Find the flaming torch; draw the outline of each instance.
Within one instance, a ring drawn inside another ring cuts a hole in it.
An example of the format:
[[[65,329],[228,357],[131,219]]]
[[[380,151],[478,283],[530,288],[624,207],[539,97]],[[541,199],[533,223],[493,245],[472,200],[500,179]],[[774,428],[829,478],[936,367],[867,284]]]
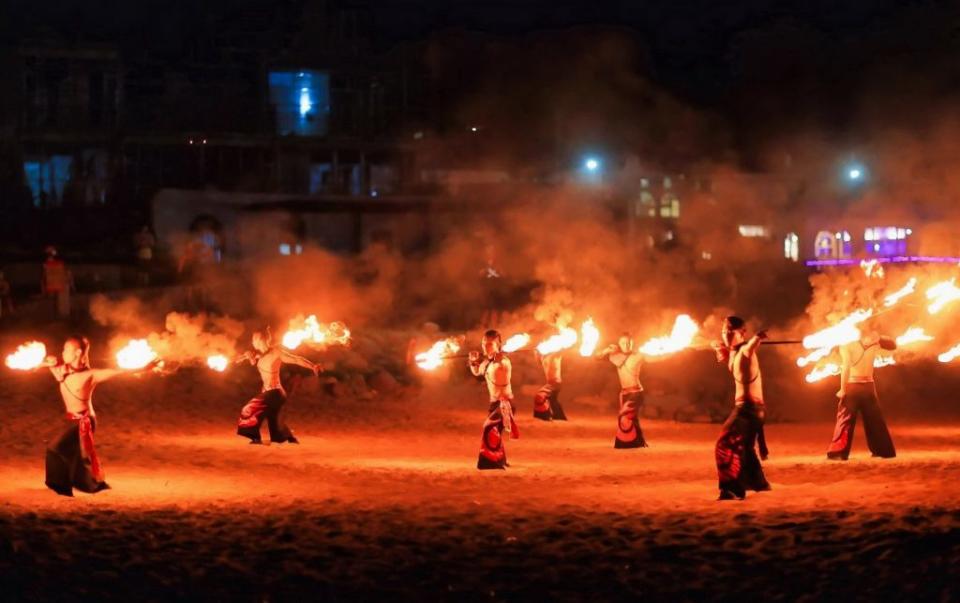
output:
[[[509,353],[517,351],[527,346],[531,338],[528,333],[519,333],[512,336],[505,341],[502,348],[503,351]]]
[[[938,360],[942,363],[949,363],[960,356],[960,343],[954,347],[938,356]]]
[[[224,372],[229,364],[229,359],[224,355],[217,354],[217,355],[208,356],[207,361],[207,366],[211,369],[218,372]]]
[[[872,310],[859,310],[846,317],[837,324],[807,336],[803,338],[803,346],[808,349],[831,348],[858,340],[861,334],[856,325],[872,316]]]
[[[891,307],[897,303],[903,298],[911,294],[915,291],[915,287],[917,283],[917,279],[915,277],[911,277],[907,284],[899,290],[885,297],[884,305],[887,307]]]
[[[579,350],[579,354],[583,357],[588,357],[592,356],[599,342],[600,334],[593,321],[589,316],[588,318],[581,326],[581,344]]]
[[[156,353],[150,346],[146,339],[135,339],[130,341],[116,353],[117,364],[120,368],[127,369],[140,369],[145,367],[158,357]]]
[[[960,299],[960,289],[955,284],[955,279],[950,279],[949,281],[945,281],[938,283],[927,290],[926,296],[931,302],[928,308],[929,314],[938,314],[947,304]]]
[[[931,341],[935,338],[926,334],[923,328],[915,327],[911,327],[903,334],[895,339],[898,346],[903,346],[919,342],[926,342]]]
[[[5,362],[6,366],[12,369],[19,370],[31,370],[40,367],[46,357],[46,348],[42,342],[32,341],[19,346],[14,353],[7,355]]]
[[[884,271],[882,266],[877,259],[873,259],[869,260],[861,260],[860,266],[868,278],[875,278],[880,279],[884,278]]]
[[[415,355],[415,362],[421,369],[428,370],[434,370],[440,367],[444,360],[456,354],[460,349],[459,341],[456,338],[453,337],[435,342],[428,351]]]
[[[334,322],[327,324],[320,323],[315,316],[311,314],[305,319],[298,317],[290,321],[290,329],[283,334],[282,345],[288,349],[296,349],[304,342],[317,345],[349,345],[351,332],[342,322]]]
[[[660,356],[678,352],[690,346],[699,329],[698,325],[689,315],[681,314],[676,318],[670,335],[654,338],[641,345],[638,351],[649,356]]]
[[[841,371],[840,366],[835,363],[828,363],[821,367],[815,367],[809,374],[805,376],[805,380],[809,383],[814,383],[831,376],[839,375]]]
[[[568,327],[561,327],[560,332],[551,336],[537,345],[537,351],[542,355],[546,355],[567,349],[576,345],[578,337],[576,330]]]

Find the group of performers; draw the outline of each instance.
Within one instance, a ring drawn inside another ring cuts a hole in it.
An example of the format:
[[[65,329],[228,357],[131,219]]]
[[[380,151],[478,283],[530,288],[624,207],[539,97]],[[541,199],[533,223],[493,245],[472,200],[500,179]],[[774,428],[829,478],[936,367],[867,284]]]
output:
[[[748,338],[744,320],[732,315],[724,320],[720,343],[716,345],[718,361],[725,363],[735,383],[734,409],[724,423],[715,447],[720,500],[743,499],[748,491],[770,490],[760,462],[769,456],[764,430],[765,407],[758,351],[767,334],[761,331]],[[94,444],[96,420],[92,396],[97,385],[118,376],[151,370],[155,364],[136,370],[90,368],[90,341],[78,335],[65,340],[60,360],[50,356],[44,362],[58,383],[68,422],[62,433],[49,444],[46,454],[46,485],[60,495],[71,496],[74,488],[92,493],[108,489]],[[868,445],[875,457],[894,458],[895,449],[881,412],[873,380],[873,361],[878,349],[895,349],[895,340],[869,332],[859,340],[841,347],[842,367],[836,427],[827,455],[829,459],[845,460],[849,457],[858,413],[862,414]],[[297,365],[318,375],[323,366],[273,344],[269,329],[252,334],[252,350],[238,357],[237,362],[247,360],[258,369],[262,383],[261,392],[242,407],[236,434],[248,438],[251,444],[262,444],[261,427],[266,421],[271,443],[299,443],[283,418],[287,394],[279,376],[283,364]],[[497,330],[488,330],[482,337],[481,350],[469,353],[468,364],[472,375],[486,384],[489,402],[488,415],[484,422],[477,467],[483,470],[508,468],[505,440],[519,438],[512,387],[512,364]],[[648,447],[638,419],[645,400],[640,375],[645,357],[635,348],[631,336],[626,333],[596,356],[615,365],[621,389],[614,447],[620,449]],[[567,420],[559,400],[562,355],[554,353],[538,356],[547,382],[534,396],[534,417],[543,420]]]

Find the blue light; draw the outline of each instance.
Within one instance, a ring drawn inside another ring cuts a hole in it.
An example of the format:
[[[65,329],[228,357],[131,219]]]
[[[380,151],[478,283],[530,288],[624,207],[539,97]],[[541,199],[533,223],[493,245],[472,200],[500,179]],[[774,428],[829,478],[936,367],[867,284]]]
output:
[[[601,165],[599,159],[592,157],[588,157],[584,162],[584,166],[588,172],[594,172],[598,171]]]
[[[311,97],[310,90],[308,87],[302,87],[300,92],[299,105],[300,116],[303,117],[307,115],[311,111],[313,104]]]

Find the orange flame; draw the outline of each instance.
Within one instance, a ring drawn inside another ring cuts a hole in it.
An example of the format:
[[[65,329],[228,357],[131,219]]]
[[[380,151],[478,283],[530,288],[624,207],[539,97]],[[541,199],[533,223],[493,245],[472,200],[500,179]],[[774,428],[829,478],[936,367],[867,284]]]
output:
[[[833,347],[825,347],[816,350],[808,355],[797,359],[797,366],[803,368],[824,358],[831,353]]]
[[[942,363],[948,363],[959,357],[960,357],[960,343],[946,352],[942,353],[938,356],[938,360]]]
[[[699,330],[699,326],[689,315],[681,314],[676,318],[670,335],[654,338],[641,345],[638,351],[649,356],[660,356],[678,352],[691,344]]]
[[[955,279],[950,279],[949,281],[945,281],[938,283],[927,290],[926,296],[931,302],[928,310],[930,314],[936,314],[948,304],[959,299],[960,299],[960,289],[955,284]]]
[[[446,357],[457,353],[460,349],[459,341],[453,337],[435,342],[427,352],[420,353],[415,356],[415,362],[421,369],[428,370],[434,370],[440,367]]]
[[[42,342],[32,341],[19,346],[14,353],[7,355],[5,362],[6,366],[12,369],[21,370],[31,370],[40,367],[46,357],[46,348]]]
[[[838,323],[808,336],[803,338],[803,346],[808,349],[831,348],[858,340],[861,334],[856,325],[864,321],[872,315],[872,310],[859,310],[846,317]]]
[[[877,259],[872,259],[870,260],[861,260],[860,266],[868,278],[876,278],[880,279],[884,278],[884,269]]]
[[[588,318],[581,326],[581,344],[579,350],[579,354],[584,357],[592,356],[599,342],[600,334],[593,321],[589,316]]]
[[[891,307],[897,303],[903,298],[911,294],[915,291],[915,287],[917,283],[917,278],[911,277],[907,284],[901,289],[886,297],[884,303],[886,307]]]
[[[349,345],[351,332],[342,322],[333,322],[328,324],[320,323],[315,316],[311,314],[304,319],[301,315],[289,321],[289,328],[282,337],[282,345],[288,349],[296,349],[303,343],[325,346],[330,345]]]
[[[537,345],[537,351],[542,355],[552,354],[576,345],[578,338],[576,330],[568,327],[561,327],[560,332],[551,336]]]
[[[874,368],[881,368],[887,366],[895,365],[897,360],[892,356],[876,356],[873,363]]]
[[[914,343],[931,341],[935,338],[926,334],[923,328],[915,327],[911,327],[903,334],[895,339],[898,346],[904,346]]]
[[[224,372],[229,364],[229,360],[226,356],[222,355],[212,355],[207,358],[207,363],[208,367],[216,371],[220,372]]]
[[[841,370],[839,365],[831,362],[826,364],[821,367],[815,367],[810,373],[805,376],[805,380],[809,383],[814,383],[831,376],[835,376],[840,374]]]
[[[121,368],[126,369],[140,369],[145,367],[158,357],[156,353],[150,346],[146,339],[136,339],[130,341],[122,348],[116,354],[117,365]]]
[[[508,353],[516,351],[525,347],[529,342],[531,338],[528,333],[519,333],[510,337],[504,344],[502,348],[503,351]]]

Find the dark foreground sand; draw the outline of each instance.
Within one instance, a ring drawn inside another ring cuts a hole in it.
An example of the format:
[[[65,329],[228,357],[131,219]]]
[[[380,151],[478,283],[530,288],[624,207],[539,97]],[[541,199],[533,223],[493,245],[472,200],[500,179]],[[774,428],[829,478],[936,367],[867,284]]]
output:
[[[0,385],[4,411],[0,424],[0,589],[4,600],[391,600],[443,601],[714,600],[960,600],[960,423],[893,425],[900,456],[894,460],[870,459],[860,434],[850,463],[830,463],[822,457],[832,426],[823,424],[781,424],[767,427],[773,458],[765,465],[774,489],[739,502],[716,503],[712,448],[718,426],[647,422],[650,449],[626,451],[612,449],[614,418],[600,405],[568,403],[571,423],[542,424],[526,418],[531,405],[521,399],[523,438],[509,443],[511,470],[481,473],[473,469],[485,404],[481,393],[429,402],[330,400],[309,384],[291,400],[290,420],[303,444],[253,447],[231,433],[236,412],[252,386],[248,376],[217,376],[199,372],[105,384],[96,394],[101,423],[97,440],[112,490],[94,496],[58,497],[43,487],[43,441],[57,431],[60,409],[50,377],[4,373]]]

